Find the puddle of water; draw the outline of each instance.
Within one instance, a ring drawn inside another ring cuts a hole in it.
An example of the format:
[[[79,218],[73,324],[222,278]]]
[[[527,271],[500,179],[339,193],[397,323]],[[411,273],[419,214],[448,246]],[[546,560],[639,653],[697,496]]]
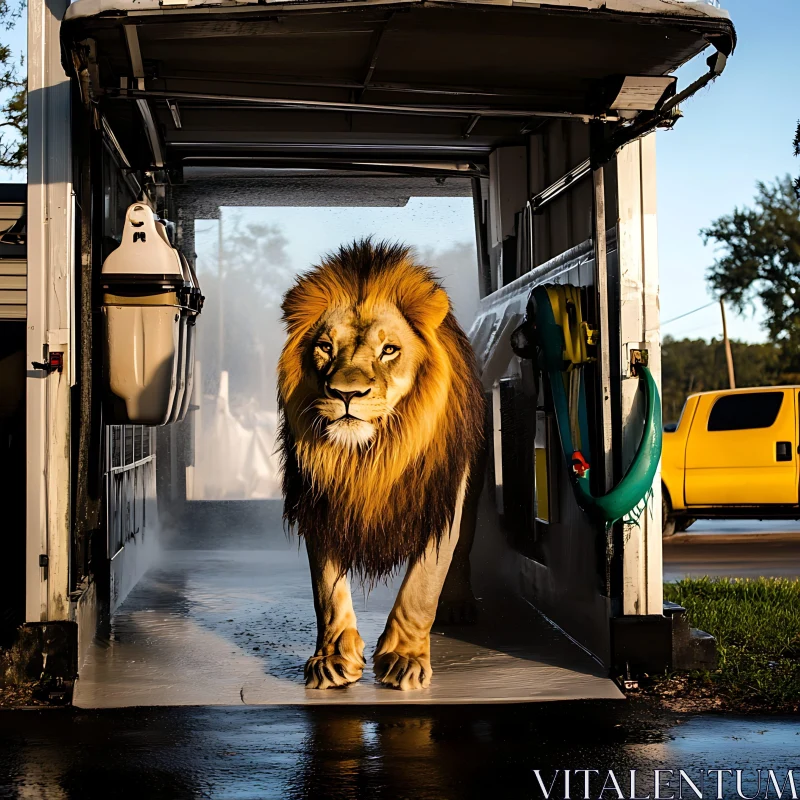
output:
[[[84,712],[9,712],[0,714],[0,796],[63,798],[267,798],[413,798],[417,800],[452,798],[543,798],[536,771],[548,786],[556,776],[555,798],[563,798],[563,770],[571,771],[571,799],[583,798],[583,770],[590,770],[590,797],[597,797],[612,770],[626,798],[630,797],[630,770],[636,770],[636,797],[654,796],[655,769],[684,770],[710,800],[716,797],[716,776],[698,778],[698,769],[743,769],[743,794],[755,795],[755,769],[764,770],[763,797],[767,770],[774,769],[782,782],[788,769],[800,770],[800,720],[784,718],[741,718],[706,715],[686,718],[665,717],[638,703],[585,703],[414,709],[344,708],[167,708]],[[723,798],[737,798],[735,776],[724,775]],[[695,798],[684,782],[683,798]],[[615,791],[606,790],[604,798],[619,797]],[[662,798],[672,794],[662,785]]]
[[[306,692],[303,681],[303,665],[314,649],[317,629],[305,552],[288,550],[237,551],[231,548],[208,551],[170,551],[168,562],[147,574],[113,616],[110,642],[94,642],[81,669],[73,702],[80,708],[108,708],[149,705],[320,704],[524,702],[576,698],[623,698],[619,691],[594,661],[548,625],[527,605],[504,598],[484,597],[481,623],[468,629],[433,629],[432,658],[435,676],[432,688],[409,695],[377,685],[369,662],[361,681],[340,692]],[[371,592],[367,609],[356,613],[369,660],[393,603],[396,587],[380,585]]]

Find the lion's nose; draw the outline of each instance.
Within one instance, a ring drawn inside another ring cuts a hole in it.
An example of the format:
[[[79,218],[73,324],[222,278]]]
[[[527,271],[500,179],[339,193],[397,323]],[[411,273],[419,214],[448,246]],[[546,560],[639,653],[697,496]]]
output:
[[[330,395],[343,401],[347,410],[351,401],[355,397],[363,397],[369,394],[371,388],[361,391],[343,391],[328,385],[327,389]]]

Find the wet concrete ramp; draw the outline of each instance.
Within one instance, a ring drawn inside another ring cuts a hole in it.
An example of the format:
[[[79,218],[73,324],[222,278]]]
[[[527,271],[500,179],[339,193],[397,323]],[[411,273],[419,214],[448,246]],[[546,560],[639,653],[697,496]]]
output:
[[[480,622],[474,626],[435,626],[432,636],[433,681],[430,689],[405,693],[376,684],[370,663],[360,682],[340,690],[305,690],[302,667],[315,646],[315,619],[305,549],[294,544],[272,549],[181,549],[164,551],[162,562],[148,572],[114,615],[109,637],[97,637],[90,647],[75,690],[74,705],[86,708],[181,705],[244,705],[435,704],[509,703],[578,699],[622,699],[622,695],[601,667],[519,598],[496,596],[481,598]],[[357,585],[353,592],[359,630],[365,641],[368,662],[393,602],[396,586],[379,586],[365,597]]]

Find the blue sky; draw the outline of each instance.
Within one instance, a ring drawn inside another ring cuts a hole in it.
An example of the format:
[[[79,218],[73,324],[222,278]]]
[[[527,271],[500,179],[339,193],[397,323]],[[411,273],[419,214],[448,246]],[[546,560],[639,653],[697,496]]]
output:
[[[684,117],[671,132],[658,132],[658,205],[662,320],[669,320],[711,301],[703,275],[713,260],[713,247],[704,247],[697,231],[736,206],[751,203],[758,179],[768,181],[788,172],[800,174],[800,160],[792,157],[791,142],[796,121],[800,116],[800,50],[796,40],[800,25],[800,0],[723,0],[723,5],[731,14],[740,37],[737,48],[721,78],[683,106]],[[712,307],[665,326],[664,334],[709,338],[721,334],[718,308]],[[764,340],[757,309],[742,318],[728,313],[731,336],[752,341]],[[706,70],[703,56],[681,69],[679,80],[681,87]],[[25,26],[2,34],[15,50],[24,50]],[[333,230],[350,227],[340,209]],[[22,176],[0,175],[0,179],[22,180]],[[434,228],[441,232],[441,219],[435,221]],[[422,247],[430,244],[420,232]]]
[[[684,117],[672,131],[658,133],[658,188],[659,242],[662,320],[668,320],[713,300],[706,288],[704,273],[713,260],[713,246],[704,247],[697,231],[738,205],[750,204],[758,180],[768,181],[787,172],[800,174],[800,159],[794,158],[791,145],[795,126],[800,115],[800,49],[796,41],[800,25],[800,0],[723,0],[723,7],[729,11],[738,31],[738,45],[722,77],[683,106]],[[707,338],[721,335],[720,313],[716,306],[663,327],[663,334]],[[730,336],[752,341],[765,340],[756,313],[740,319],[728,313]],[[704,70],[704,61],[695,59],[678,74],[681,86]]]

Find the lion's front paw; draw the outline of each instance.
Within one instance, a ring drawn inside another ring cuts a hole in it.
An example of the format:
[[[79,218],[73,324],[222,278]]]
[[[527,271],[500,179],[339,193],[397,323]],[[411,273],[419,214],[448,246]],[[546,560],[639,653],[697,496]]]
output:
[[[374,656],[374,669],[377,680],[383,684],[401,690],[413,690],[427,688],[430,684],[432,673],[429,657],[424,656],[414,656],[393,651]]]
[[[344,656],[335,654],[323,656],[313,656],[307,660],[304,671],[306,687],[310,689],[325,689],[345,686],[358,680],[362,677],[363,665]]]
[[[365,665],[363,654],[364,643],[356,629],[346,629],[334,643],[320,650],[306,662],[304,671],[306,687],[312,689],[323,689],[345,686],[360,679]]]

